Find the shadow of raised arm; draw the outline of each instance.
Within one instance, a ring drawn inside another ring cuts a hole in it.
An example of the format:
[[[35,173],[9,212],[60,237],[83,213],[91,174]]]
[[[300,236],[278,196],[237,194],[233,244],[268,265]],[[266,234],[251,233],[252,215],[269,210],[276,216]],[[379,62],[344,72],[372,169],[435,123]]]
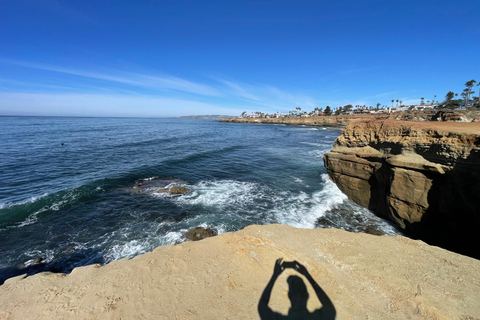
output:
[[[334,305],[327,295],[315,281],[304,266],[297,261],[285,262],[281,258],[276,260],[273,274],[262,294],[258,306],[259,315],[262,320],[279,319],[317,319],[334,320],[336,316],[336,311]],[[287,281],[289,285],[289,291],[288,295],[291,302],[291,308],[286,316],[272,310],[268,305],[270,301],[271,295],[275,282],[280,275],[287,267],[295,270],[304,276],[309,281],[323,307],[310,313],[307,309],[308,292],[303,280],[297,276],[290,276]]]
[[[332,302],[328,296],[323,290],[316,282],[305,267],[297,261],[294,261],[294,269],[307,278],[307,279],[313,288],[318,298],[322,305],[322,307],[320,310],[320,315],[321,313],[320,319],[330,320],[331,319],[335,319],[336,315],[336,310]]]
[[[275,263],[273,275],[265,288],[260,299],[258,306],[258,310],[260,317],[264,320],[269,319],[273,319],[278,318],[278,314],[271,310],[268,305],[273,287],[279,275],[283,272],[284,268],[283,265],[282,258],[278,258]]]

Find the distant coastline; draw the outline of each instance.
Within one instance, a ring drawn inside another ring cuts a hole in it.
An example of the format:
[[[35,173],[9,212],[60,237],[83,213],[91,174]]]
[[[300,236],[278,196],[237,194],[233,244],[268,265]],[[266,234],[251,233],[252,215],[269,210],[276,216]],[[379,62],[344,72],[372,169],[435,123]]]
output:
[[[235,118],[234,116],[228,115],[191,115],[187,116],[182,116],[177,118],[182,119],[209,119],[218,120],[230,118]]]
[[[343,127],[352,122],[374,120],[388,120],[386,119],[409,121],[442,121],[465,122],[480,122],[480,112],[476,110],[465,111],[444,109],[439,111],[406,111],[391,113],[375,114],[342,115],[322,116],[300,117],[268,118],[266,117],[240,117],[221,119],[220,122],[245,123],[282,124],[287,125],[327,126],[339,127]]]

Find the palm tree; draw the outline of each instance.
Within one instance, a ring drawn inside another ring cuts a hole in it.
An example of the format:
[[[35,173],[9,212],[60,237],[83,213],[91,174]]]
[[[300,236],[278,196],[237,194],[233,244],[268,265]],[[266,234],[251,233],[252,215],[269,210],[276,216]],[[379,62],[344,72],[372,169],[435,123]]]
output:
[[[396,106],[398,109],[398,104],[399,100],[397,98],[396,102]]]
[[[474,85],[475,85],[476,82],[477,81],[472,79],[472,80],[466,82],[465,85],[467,87],[464,91],[465,95],[465,107],[467,107],[469,99],[470,94],[471,94],[475,93],[471,90]]]
[[[400,106],[402,106],[403,101],[401,99],[400,102]]]
[[[394,99],[391,100],[392,104],[392,109],[393,107]]]
[[[329,114],[330,116],[332,112],[330,106],[326,106],[325,111],[324,110],[325,115],[329,116]]]
[[[421,100],[421,105],[422,105],[426,104],[424,102],[424,97],[422,97]]]

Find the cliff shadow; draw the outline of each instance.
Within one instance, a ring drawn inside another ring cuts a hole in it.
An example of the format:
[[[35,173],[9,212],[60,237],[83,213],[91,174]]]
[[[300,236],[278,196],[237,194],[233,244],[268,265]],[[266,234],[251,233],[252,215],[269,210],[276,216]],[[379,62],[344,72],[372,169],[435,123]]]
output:
[[[276,260],[273,273],[271,278],[263,292],[258,305],[258,312],[262,320],[279,319],[291,320],[296,319],[316,319],[333,320],[336,316],[336,310],[332,302],[327,295],[312,277],[304,266],[297,261],[287,262],[280,258]],[[273,287],[277,279],[286,268],[291,268],[305,277],[313,288],[318,299],[321,303],[322,307],[310,313],[307,309],[307,302],[309,298],[306,285],[301,277],[294,275],[289,276],[287,280],[289,288],[288,295],[291,305],[287,315],[282,314],[274,311],[269,307],[269,303]]]
[[[478,230],[480,223],[480,173],[478,169],[480,162],[480,152],[471,152],[467,158],[456,164],[452,170],[442,175],[432,176],[432,186],[428,193],[428,208],[422,217],[421,222],[412,224],[408,226],[413,236],[425,241],[429,244],[439,246],[446,249],[475,258],[480,260],[480,252]]]

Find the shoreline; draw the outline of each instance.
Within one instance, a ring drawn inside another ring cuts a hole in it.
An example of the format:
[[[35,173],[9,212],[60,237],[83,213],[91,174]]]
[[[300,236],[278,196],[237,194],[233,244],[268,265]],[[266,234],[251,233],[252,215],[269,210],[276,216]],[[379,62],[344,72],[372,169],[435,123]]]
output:
[[[323,305],[314,300],[317,295],[315,284],[320,287],[331,302],[338,318],[372,317],[382,319],[473,318],[480,313],[480,290],[480,261],[469,257],[402,236],[378,236],[335,229],[302,229],[276,224],[270,225],[251,225],[239,231],[226,233],[199,241],[160,246],[150,252],[128,259],[117,260],[103,266],[91,265],[76,268],[69,274],[43,272],[28,277],[20,276],[7,279],[0,287],[0,318],[19,319],[35,316],[44,319],[124,318],[129,319],[204,319],[238,317],[244,319],[260,319],[259,302],[273,276],[275,261],[281,258],[289,264],[297,262],[306,267],[313,280],[301,274],[311,300],[306,308],[311,312]],[[399,126],[430,130],[435,134],[453,132],[459,136],[465,136],[477,131],[478,123],[407,122],[388,120],[392,128],[387,133],[397,132]],[[277,279],[268,306],[273,310],[286,315],[289,306],[287,276],[299,275],[298,271],[289,268]],[[323,124],[261,122],[270,124],[319,125]]]
[[[103,266],[93,265],[75,268],[70,275],[43,273],[25,278],[19,277],[8,279],[0,288],[0,318],[15,319],[29,318],[33,315],[42,319],[103,319],[107,318],[144,319],[207,319],[237,317],[243,319],[260,319],[260,298],[272,279],[276,259],[281,258],[288,263],[297,262],[304,266],[311,278],[293,269],[285,270],[275,282],[268,306],[274,311],[287,314],[289,304],[287,280],[288,275],[295,275],[303,281],[310,297],[307,306],[309,312],[322,307],[316,293],[319,287],[331,302],[338,319],[374,317],[380,319],[473,318],[480,313],[479,298],[480,261],[400,236],[377,236],[334,229],[300,229],[283,225],[253,226],[232,233],[228,233],[196,242],[187,242],[177,245],[160,246],[153,251],[130,259],[122,259]]]
[[[220,122],[241,123],[275,124],[294,125],[323,126],[344,127],[352,122],[382,120],[399,120],[413,122],[450,122],[448,123],[457,122],[467,123],[470,122],[480,122],[480,111],[476,110],[455,110],[443,109],[436,111],[405,111],[386,114],[368,114],[348,115],[326,116],[301,117],[289,118],[229,118],[220,120]]]
[[[219,122],[242,123],[274,124],[293,125],[321,126],[344,127],[349,123],[353,121],[371,120],[380,119],[387,119],[389,115],[385,114],[386,115],[351,115],[329,116],[320,116],[301,118],[235,118],[223,119]]]

